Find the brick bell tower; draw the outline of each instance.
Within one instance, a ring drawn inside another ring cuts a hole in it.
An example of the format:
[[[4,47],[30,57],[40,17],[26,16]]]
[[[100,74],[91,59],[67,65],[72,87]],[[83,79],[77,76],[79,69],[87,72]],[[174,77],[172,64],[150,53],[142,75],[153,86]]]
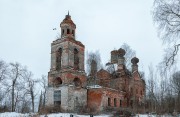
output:
[[[48,92],[47,97],[48,101],[47,101],[46,105],[59,105],[65,110],[72,110],[78,107],[75,107],[76,103],[74,100],[80,99],[82,101],[87,101],[83,99],[81,99],[78,96],[86,95],[86,89],[85,91],[86,83],[86,75],[84,69],[84,51],[85,47],[81,42],[76,40],[75,34],[76,30],[76,26],[72,20],[71,17],[68,12],[64,19],[60,24],[61,32],[61,37],[51,43],[51,67],[49,72],[48,73]],[[81,103],[86,103],[84,102],[78,102],[78,104]],[[77,94],[79,90],[81,94]],[[76,91],[76,94],[71,93]],[[82,94],[83,90],[85,94]],[[73,105],[74,107],[71,106]]]
[[[51,68],[49,73],[48,82],[50,86],[53,85],[67,84],[69,84],[73,83],[74,78],[80,80],[81,86],[84,87],[85,85],[85,81],[84,60],[84,49],[85,49],[84,45],[80,42],[76,40],[75,35],[76,26],[72,20],[71,21],[71,17],[68,12],[68,15],[66,15],[64,20],[60,23],[61,33],[61,38],[56,40],[52,42],[51,47]],[[59,82],[55,81],[58,80]]]

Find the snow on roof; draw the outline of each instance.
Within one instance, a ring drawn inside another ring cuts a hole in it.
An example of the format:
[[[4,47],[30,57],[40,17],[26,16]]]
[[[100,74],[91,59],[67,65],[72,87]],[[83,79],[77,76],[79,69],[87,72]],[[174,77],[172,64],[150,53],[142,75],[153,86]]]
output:
[[[102,86],[98,85],[90,85],[92,86],[87,86],[87,88],[90,88],[88,89],[93,88],[102,88]]]

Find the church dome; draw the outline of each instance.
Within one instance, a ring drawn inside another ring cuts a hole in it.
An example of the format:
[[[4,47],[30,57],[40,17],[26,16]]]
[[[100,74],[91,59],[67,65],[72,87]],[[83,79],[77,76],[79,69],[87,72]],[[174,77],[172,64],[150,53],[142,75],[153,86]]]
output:
[[[136,57],[135,57],[131,59],[131,63],[133,64],[137,64],[139,61],[140,60]]]
[[[119,56],[123,57],[125,54],[126,53],[124,49],[120,48],[118,51]]]
[[[64,19],[61,23],[60,26],[65,25],[63,24],[72,26],[75,28],[76,28],[76,26],[72,20],[70,14],[69,16],[69,12],[68,11],[68,15],[66,15]]]
[[[74,39],[75,39],[75,32],[76,26],[72,20],[70,14],[69,16],[69,11],[68,13],[65,17],[63,21],[60,23],[61,33],[61,37],[68,37]]]

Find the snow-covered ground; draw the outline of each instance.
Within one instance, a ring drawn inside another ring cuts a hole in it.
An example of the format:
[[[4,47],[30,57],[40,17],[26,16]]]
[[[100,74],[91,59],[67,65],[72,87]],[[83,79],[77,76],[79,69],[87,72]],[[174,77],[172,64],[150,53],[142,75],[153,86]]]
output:
[[[24,114],[13,112],[6,112],[4,113],[0,113],[0,117],[33,117],[29,115],[32,115],[30,114]],[[49,114],[46,116],[51,117],[70,117],[71,114],[69,113],[58,113],[56,114]],[[81,115],[73,114],[72,113],[73,117],[90,117],[90,115]],[[99,115],[97,116],[93,116],[96,117],[111,117],[108,115]],[[40,115],[40,117],[44,117],[46,115]]]
[[[50,117],[70,117],[71,114],[69,113],[58,113],[56,114],[50,114],[46,116]],[[73,114],[72,113],[73,117],[90,117],[90,115],[81,115]],[[99,115],[97,116],[93,116],[96,117],[111,117],[108,115]],[[46,115],[41,115],[40,117],[44,117]]]
[[[7,112],[5,113],[0,113],[0,117],[33,117],[29,115],[31,114],[24,114],[13,112]],[[55,114],[49,114],[46,116],[51,117],[70,117],[70,113],[59,113]],[[141,115],[136,115],[136,117],[172,117],[174,116],[167,115],[161,116],[153,115],[149,115],[145,114],[147,115],[143,115],[139,114]],[[73,117],[90,117],[90,115],[81,115],[73,114],[72,113]],[[112,117],[109,115],[99,115],[97,116],[93,116],[96,117]],[[39,115],[41,116],[36,116],[39,117],[45,117],[45,115]],[[175,117],[180,117],[180,115],[178,116]]]
[[[139,115],[136,115],[136,117],[180,117],[180,115],[175,116],[167,115],[146,115],[148,114],[144,115],[143,114]]]
[[[24,114],[13,112],[6,112],[4,113],[0,113],[0,117],[29,117],[29,114]]]

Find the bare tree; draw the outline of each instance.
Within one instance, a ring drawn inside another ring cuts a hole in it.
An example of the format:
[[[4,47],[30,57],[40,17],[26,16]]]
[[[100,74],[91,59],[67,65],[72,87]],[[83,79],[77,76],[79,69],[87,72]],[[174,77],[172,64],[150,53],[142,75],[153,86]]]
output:
[[[180,75],[180,71],[177,72],[172,75],[172,77],[171,81],[172,85],[171,85],[176,95],[176,98],[175,96],[176,100],[176,108],[179,109],[178,111],[180,111]]]
[[[106,64],[107,68],[105,69],[111,74],[116,74],[116,68],[114,68],[118,66],[114,66],[116,65],[109,62],[107,63]]]
[[[96,85],[98,81],[96,80],[98,80],[97,77],[97,71],[101,69],[102,67],[101,61],[100,54],[97,50],[96,52],[92,52],[88,53],[87,51],[87,58],[86,65],[87,63],[86,69],[88,76],[87,84],[90,85]]]
[[[23,79],[23,77],[22,77],[24,73],[25,71],[26,73],[26,68],[21,66],[19,63],[10,63],[10,70],[8,74],[9,74],[9,80],[10,80],[9,82],[11,83],[9,87],[8,88],[11,92],[11,103],[12,103],[11,107],[11,111],[13,112],[15,111],[16,103],[16,102],[18,98],[17,95],[18,97],[18,91],[16,91],[16,89],[18,85],[18,84],[22,84],[18,82],[21,81],[18,79]]]
[[[131,63],[132,65],[131,60],[131,59],[136,56],[136,54],[135,50],[131,49],[131,47],[127,44],[125,43],[120,47],[125,50],[126,54],[124,55],[125,59],[125,64],[127,69],[128,67],[129,71],[131,68]]]
[[[39,101],[38,112],[41,112],[42,106],[42,90],[39,98]]]
[[[165,112],[167,109],[168,102],[169,102],[172,96],[170,94],[172,93],[169,92],[169,95],[168,92],[169,91],[171,90],[170,89],[167,78],[167,74],[161,74],[160,72],[159,79],[160,77],[159,90],[157,90],[158,94],[159,94],[159,98],[158,102],[160,106],[159,111],[161,112]],[[167,93],[168,95],[169,97],[167,97]]]
[[[87,62],[86,60],[87,68],[87,73],[90,74],[92,72],[99,70],[101,67],[102,69],[101,59],[99,51],[95,51],[97,52],[90,52],[88,53],[87,51]]]
[[[2,60],[0,60],[0,103],[2,101],[5,96],[5,92],[4,88],[5,84],[4,86],[7,76],[8,70],[8,65]]]
[[[172,77],[172,81],[173,85],[172,86],[176,94],[178,94],[180,97],[180,72],[175,72],[177,73],[174,73]]]
[[[168,66],[174,64],[175,60],[176,60],[175,57],[178,53],[180,44],[179,40],[180,36],[180,0],[155,0],[154,3],[153,15],[153,19],[155,23],[157,26],[159,33],[160,38],[162,39],[164,43],[168,43],[171,47],[173,50],[168,55],[166,59],[166,66]]]
[[[0,64],[0,100],[3,110],[4,112],[4,110],[8,111],[9,110],[19,112],[29,112],[32,104],[32,109],[34,112],[34,108],[35,92],[35,88],[36,80],[32,79],[32,73],[26,69],[27,68],[18,63],[13,63],[7,64],[3,61],[1,59]]]
[[[7,76],[7,71],[8,65],[2,60],[0,60],[0,84]]]
[[[147,91],[147,96],[149,99],[149,110],[152,112],[156,110],[157,99],[156,95],[156,91],[157,85],[155,81],[156,77],[156,76],[153,65],[151,64],[149,67],[149,76],[147,82],[147,87],[146,85]]]
[[[25,93],[27,92],[25,91],[24,90],[24,95],[22,95],[21,100],[21,104],[20,102],[19,108],[21,108],[20,112],[22,113],[26,113],[30,112],[31,108],[30,110],[31,106],[30,106],[32,102],[31,103],[31,99],[29,95]]]
[[[35,93],[36,89],[36,85],[38,82],[38,80],[35,80],[31,77],[33,76],[32,72],[28,72],[28,71],[24,74],[24,78],[26,85],[27,83],[25,90],[26,88],[26,94],[30,95],[32,108],[32,112],[34,112],[34,107],[35,109],[34,103],[36,95],[36,91]]]
[[[42,106],[44,109],[45,105],[46,98],[47,86],[48,86],[47,81],[47,76],[43,75],[42,74],[40,81],[39,79],[40,83],[40,84],[42,88],[42,98],[41,96],[42,100]]]

